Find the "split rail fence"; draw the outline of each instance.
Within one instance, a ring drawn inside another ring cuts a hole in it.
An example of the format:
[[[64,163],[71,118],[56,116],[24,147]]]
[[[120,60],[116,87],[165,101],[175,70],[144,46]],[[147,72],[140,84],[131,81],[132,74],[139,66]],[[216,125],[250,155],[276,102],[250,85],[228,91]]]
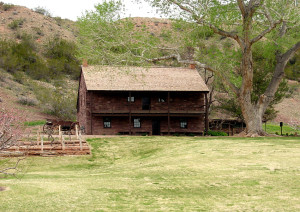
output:
[[[47,156],[70,155],[87,155],[91,154],[90,148],[87,142],[82,138],[81,133],[78,129],[78,127],[76,124],[76,131],[75,136],[69,135],[64,135],[60,125],[59,128],[59,135],[54,137],[51,133],[47,135],[42,133],[42,129],[39,129],[35,138],[26,139],[22,140],[18,140],[14,146],[12,146],[5,151],[0,153],[0,156],[21,156],[26,155]]]

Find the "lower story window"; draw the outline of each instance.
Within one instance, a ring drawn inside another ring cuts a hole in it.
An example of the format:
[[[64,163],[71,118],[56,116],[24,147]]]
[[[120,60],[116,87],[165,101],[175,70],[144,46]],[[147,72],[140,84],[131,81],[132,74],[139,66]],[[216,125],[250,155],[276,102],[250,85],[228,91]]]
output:
[[[141,126],[140,118],[136,118],[133,120],[134,128],[140,128]]]
[[[186,129],[187,127],[187,119],[181,119],[180,122],[180,128],[182,128]]]
[[[128,102],[134,102],[134,96],[130,96],[132,97],[128,97]]]
[[[111,128],[111,119],[106,117],[103,119],[103,124],[104,128]]]

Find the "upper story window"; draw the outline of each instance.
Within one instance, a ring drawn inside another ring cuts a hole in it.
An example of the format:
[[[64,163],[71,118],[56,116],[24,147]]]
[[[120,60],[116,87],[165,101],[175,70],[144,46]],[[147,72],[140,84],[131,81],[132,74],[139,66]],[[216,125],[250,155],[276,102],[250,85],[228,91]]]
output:
[[[151,101],[150,97],[142,97],[142,110],[150,110],[151,106]]]
[[[188,125],[187,119],[181,119],[180,122],[180,128],[182,128],[186,129],[187,127],[187,123]]]
[[[141,127],[141,123],[140,118],[135,118],[133,121],[134,128],[140,128]]]
[[[128,102],[134,102],[135,100],[133,96],[129,97],[128,98]]]
[[[103,119],[103,127],[106,128],[111,128],[111,118],[105,117]]]
[[[158,102],[166,102],[165,98],[158,98]]]

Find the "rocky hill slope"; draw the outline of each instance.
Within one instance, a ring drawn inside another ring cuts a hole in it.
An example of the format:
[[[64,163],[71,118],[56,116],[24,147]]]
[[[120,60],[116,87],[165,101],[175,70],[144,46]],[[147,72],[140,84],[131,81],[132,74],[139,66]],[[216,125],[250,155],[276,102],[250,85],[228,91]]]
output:
[[[74,41],[76,40],[76,30],[75,23],[69,20],[65,20],[58,17],[49,17],[34,11],[25,7],[13,5],[8,7],[2,4],[0,7],[0,32],[1,38],[12,39],[18,40],[20,35],[24,33],[31,35],[35,39],[37,43],[43,43],[47,41],[50,37],[58,36],[64,39]]]

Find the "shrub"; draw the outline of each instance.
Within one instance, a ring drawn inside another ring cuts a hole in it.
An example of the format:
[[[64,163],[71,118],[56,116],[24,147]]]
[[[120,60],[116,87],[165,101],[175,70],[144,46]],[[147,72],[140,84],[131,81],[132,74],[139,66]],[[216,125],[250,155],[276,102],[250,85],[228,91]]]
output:
[[[65,74],[69,75],[74,79],[78,79],[78,78],[80,74],[80,64],[79,60],[75,56],[78,50],[78,49],[75,43],[73,42],[66,41],[66,40],[55,37],[54,39],[50,40],[46,46],[46,50],[44,54],[48,59],[48,64],[50,71],[56,74]]]
[[[55,20],[58,26],[61,26],[62,24],[62,18],[60,17],[54,17]]]
[[[33,87],[34,92],[40,103],[40,107],[42,108],[44,112],[58,117],[65,120],[75,120],[76,118],[76,111],[77,95],[74,94],[73,91],[68,90],[65,88],[61,87],[57,87],[54,89],[37,86],[32,85]]]
[[[225,132],[219,131],[215,131],[209,130],[207,133],[208,135],[213,136],[227,136],[229,135]]]
[[[191,136],[192,137],[196,136],[196,135],[192,133],[188,133],[187,136]]]
[[[4,69],[0,69],[0,78],[0,82],[6,82],[7,76],[5,76],[5,75],[1,73],[3,70]]]
[[[21,42],[19,43],[12,41],[0,41],[0,66],[8,72],[12,73],[17,81],[22,84],[22,77],[21,73],[25,73],[29,76],[34,79],[40,80],[44,80],[48,81],[52,77],[46,64],[44,60],[38,55],[37,50],[35,44],[32,39],[30,35],[23,34],[21,37]]]
[[[36,35],[43,36],[44,35],[43,31],[38,27],[33,27],[33,30],[38,34]]]
[[[10,9],[14,7],[14,5],[12,4],[3,4],[2,7],[4,11],[8,11]]]
[[[21,72],[14,72],[13,75],[15,81],[21,84],[24,84],[24,74]]]
[[[8,27],[9,27],[14,30],[18,28],[23,25],[24,21],[24,19],[15,19],[17,20],[13,20],[9,25],[8,23]]]
[[[37,7],[33,10],[36,12],[43,15],[51,17],[51,13],[49,12],[50,11],[45,8],[41,7]]]
[[[33,40],[32,36],[25,34],[18,34],[18,37],[22,40],[18,43],[14,41],[0,40],[0,68],[2,68],[8,72],[15,74],[16,73],[15,79],[22,84],[22,79],[19,73],[25,73],[33,79],[40,80],[48,81],[52,79],[57,79],[61,78],[65,75],[69,75],[73,79],[78,79],[80,74],[80,64],[79,60],[75,57],[77,50],[75,43],[70,42],[57,38],[49,42],[44,53],[46,60],[40,56],[37,48]],[[39,28],[33,28],[37,31],[39,31]]]
[[[35,99],[25,96],[21,96],[19,97],[18,98],[18,103],[23,104],[21,105],[34,106],[38,104],[38,101]]]

